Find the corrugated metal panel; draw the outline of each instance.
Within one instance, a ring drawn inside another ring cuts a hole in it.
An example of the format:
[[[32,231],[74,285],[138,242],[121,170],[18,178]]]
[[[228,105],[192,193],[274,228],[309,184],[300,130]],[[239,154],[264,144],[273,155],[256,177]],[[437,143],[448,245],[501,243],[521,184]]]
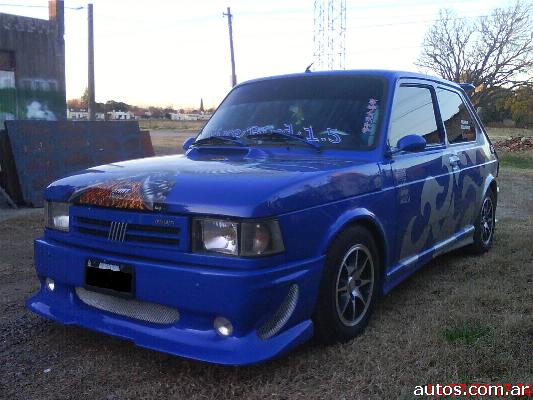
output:
[[[81,121],[6,121],[6,125],[24,203],[39,207],[43,205],[42,191],[51,182],[70,173],[93,166],[136,158],[140,158],[152,155],[143,144],[137,121],[105,122]],[[14,170],[7,173],[13,174]]]

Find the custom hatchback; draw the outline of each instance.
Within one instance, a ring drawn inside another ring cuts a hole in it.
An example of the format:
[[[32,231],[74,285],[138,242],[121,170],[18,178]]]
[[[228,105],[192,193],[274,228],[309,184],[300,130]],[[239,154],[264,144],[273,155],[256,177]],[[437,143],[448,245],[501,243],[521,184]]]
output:
[[[185,154],[128,161],[93,167],[54,182],[45,190],[45,235],[35,241],[35,265],[42,288],[26,302],[31,311],[64,324],[74,324],[132,341],[136,345],[188,358],[222,364],[243,365],[267,360],[286,352],[315,336],[324,343],[346,342],[366,328],[376,300],[433,258],[464,245],[479,254],[490,249],[494,237],[498,166],[496,153],[464,89],[469,87],[421,74],[392,71],[340,71],[307,73],[260,79],[240,84],[231,91],[197,137],[184,142]]]

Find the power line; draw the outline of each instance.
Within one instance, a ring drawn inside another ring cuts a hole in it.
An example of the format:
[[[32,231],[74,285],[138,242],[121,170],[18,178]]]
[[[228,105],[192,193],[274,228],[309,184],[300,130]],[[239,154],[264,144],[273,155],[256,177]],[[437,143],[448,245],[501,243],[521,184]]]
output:
[[[362,25],[355,27],[351,27],[351,29],[362,29],[372,27],[395,26],[400,25],[417,24],[430,22],[434,22],[465,19],[474,18],[487,17],[490,15],[477,15],[475,16],[456,17],[450,18],[442,19],[421,20],[407,21],[392,23],[377,24],[367,25]]]
[[[427,1],[404,3],[374,4],[363,5],[347,6],[347,10],[359,10],[363,9],[386,8],[390,8],[410,6],[436,5],[434,0],[427,0]],[[263,16],[268,15],[291,14],[310,14],[310,8],[295,8],[297,9],[281,10],[268,10],[252,12],[243,12],[239,15],[246,16]],[[445,5],[452,4],[477,3],[481,3],[481,0],[448,0]],[[366,16],[361,18],[367,18]]]
[[[0,6],[14,7],[25,8],[48,8],[48,5],[36,5],[22,4],[4,3],[0,3]],[[75,10],[81,10],[85,8],[84,6],[74,7],[72,7],[64,6],[64,9]]]
[[[447,20],[472,19],[472,18],[489,17],[487,13],[482,15],[475,15],[458,17],[454,17],[443,19],[422,19],[407,21],[389,23],[351,26],[347,26],[346,31],[356,30],[361,29],[382,27],[415,24],[431,22],[437,22]],[[153,32],[160,32],[169,29],[173,29],[177,27],[177,24],[184,23],[194,22],[194,19],[183,19],[181,20],[169,21],[152,29],[144,29],[141,31],[126,31],[112,32],[111,35],[129,35],[137,33],[142,34]],[[95,14],[101,18],[111,19],[120,21],[131,22],[141,22],[141,20],[125,19],[108,16],[101,14]],[[314,31],[312,30],[288,30],[281,32],[271,32],[271,34],[278,34],[309,33]]]
[[[432,5],[436,5],[434,0],[427,0],[429,1],[413,2],[404,2],[383,4],[379,4],[359,5],[347,8],[350,10],[370,9],[379,8],[391,8],[402,7],[417,6]],[[448,0],[445,5],[454,4],[458,4],[456,3],[462,4],[468,2],[475,3],[479,3],[483,1],[477,0],[458,0],[452,1]]]

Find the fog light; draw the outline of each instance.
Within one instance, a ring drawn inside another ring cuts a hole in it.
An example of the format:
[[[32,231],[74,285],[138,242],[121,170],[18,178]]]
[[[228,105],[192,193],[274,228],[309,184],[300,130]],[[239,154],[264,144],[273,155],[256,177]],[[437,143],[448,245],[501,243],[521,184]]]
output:
[[[45,284],[47,289],[50,291],[54,291],[55,288],[55,284],[54,280],[50,278],[46,278]]]
[[[230,321],[227,319],[223,317],[216,317],[214,321],[214,327],[216,331],[220,336],[227,337],[233,334],[233,327]]]

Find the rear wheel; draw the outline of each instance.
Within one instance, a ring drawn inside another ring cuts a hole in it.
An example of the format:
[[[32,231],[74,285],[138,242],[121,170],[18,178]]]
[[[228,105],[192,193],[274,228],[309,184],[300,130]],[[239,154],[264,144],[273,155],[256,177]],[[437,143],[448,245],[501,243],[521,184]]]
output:
[[[486,252],[492,247],[495,227],[495,218],[496,200],[494,192],[489,188],[483,199],[481,209],[476,221],[475,225],[474,242],[471,246],[471,250],[476,254],[480,254]]]
[[[316,337],[319,341],[326,343],[344,342],[353,338],[365,328],[367,324],[380,289],[381,263],[375,241],[371,233],[365,228],[361,226],[352,226],[343,231],[336,239],[327,253],[316,309],[313,317]]]

